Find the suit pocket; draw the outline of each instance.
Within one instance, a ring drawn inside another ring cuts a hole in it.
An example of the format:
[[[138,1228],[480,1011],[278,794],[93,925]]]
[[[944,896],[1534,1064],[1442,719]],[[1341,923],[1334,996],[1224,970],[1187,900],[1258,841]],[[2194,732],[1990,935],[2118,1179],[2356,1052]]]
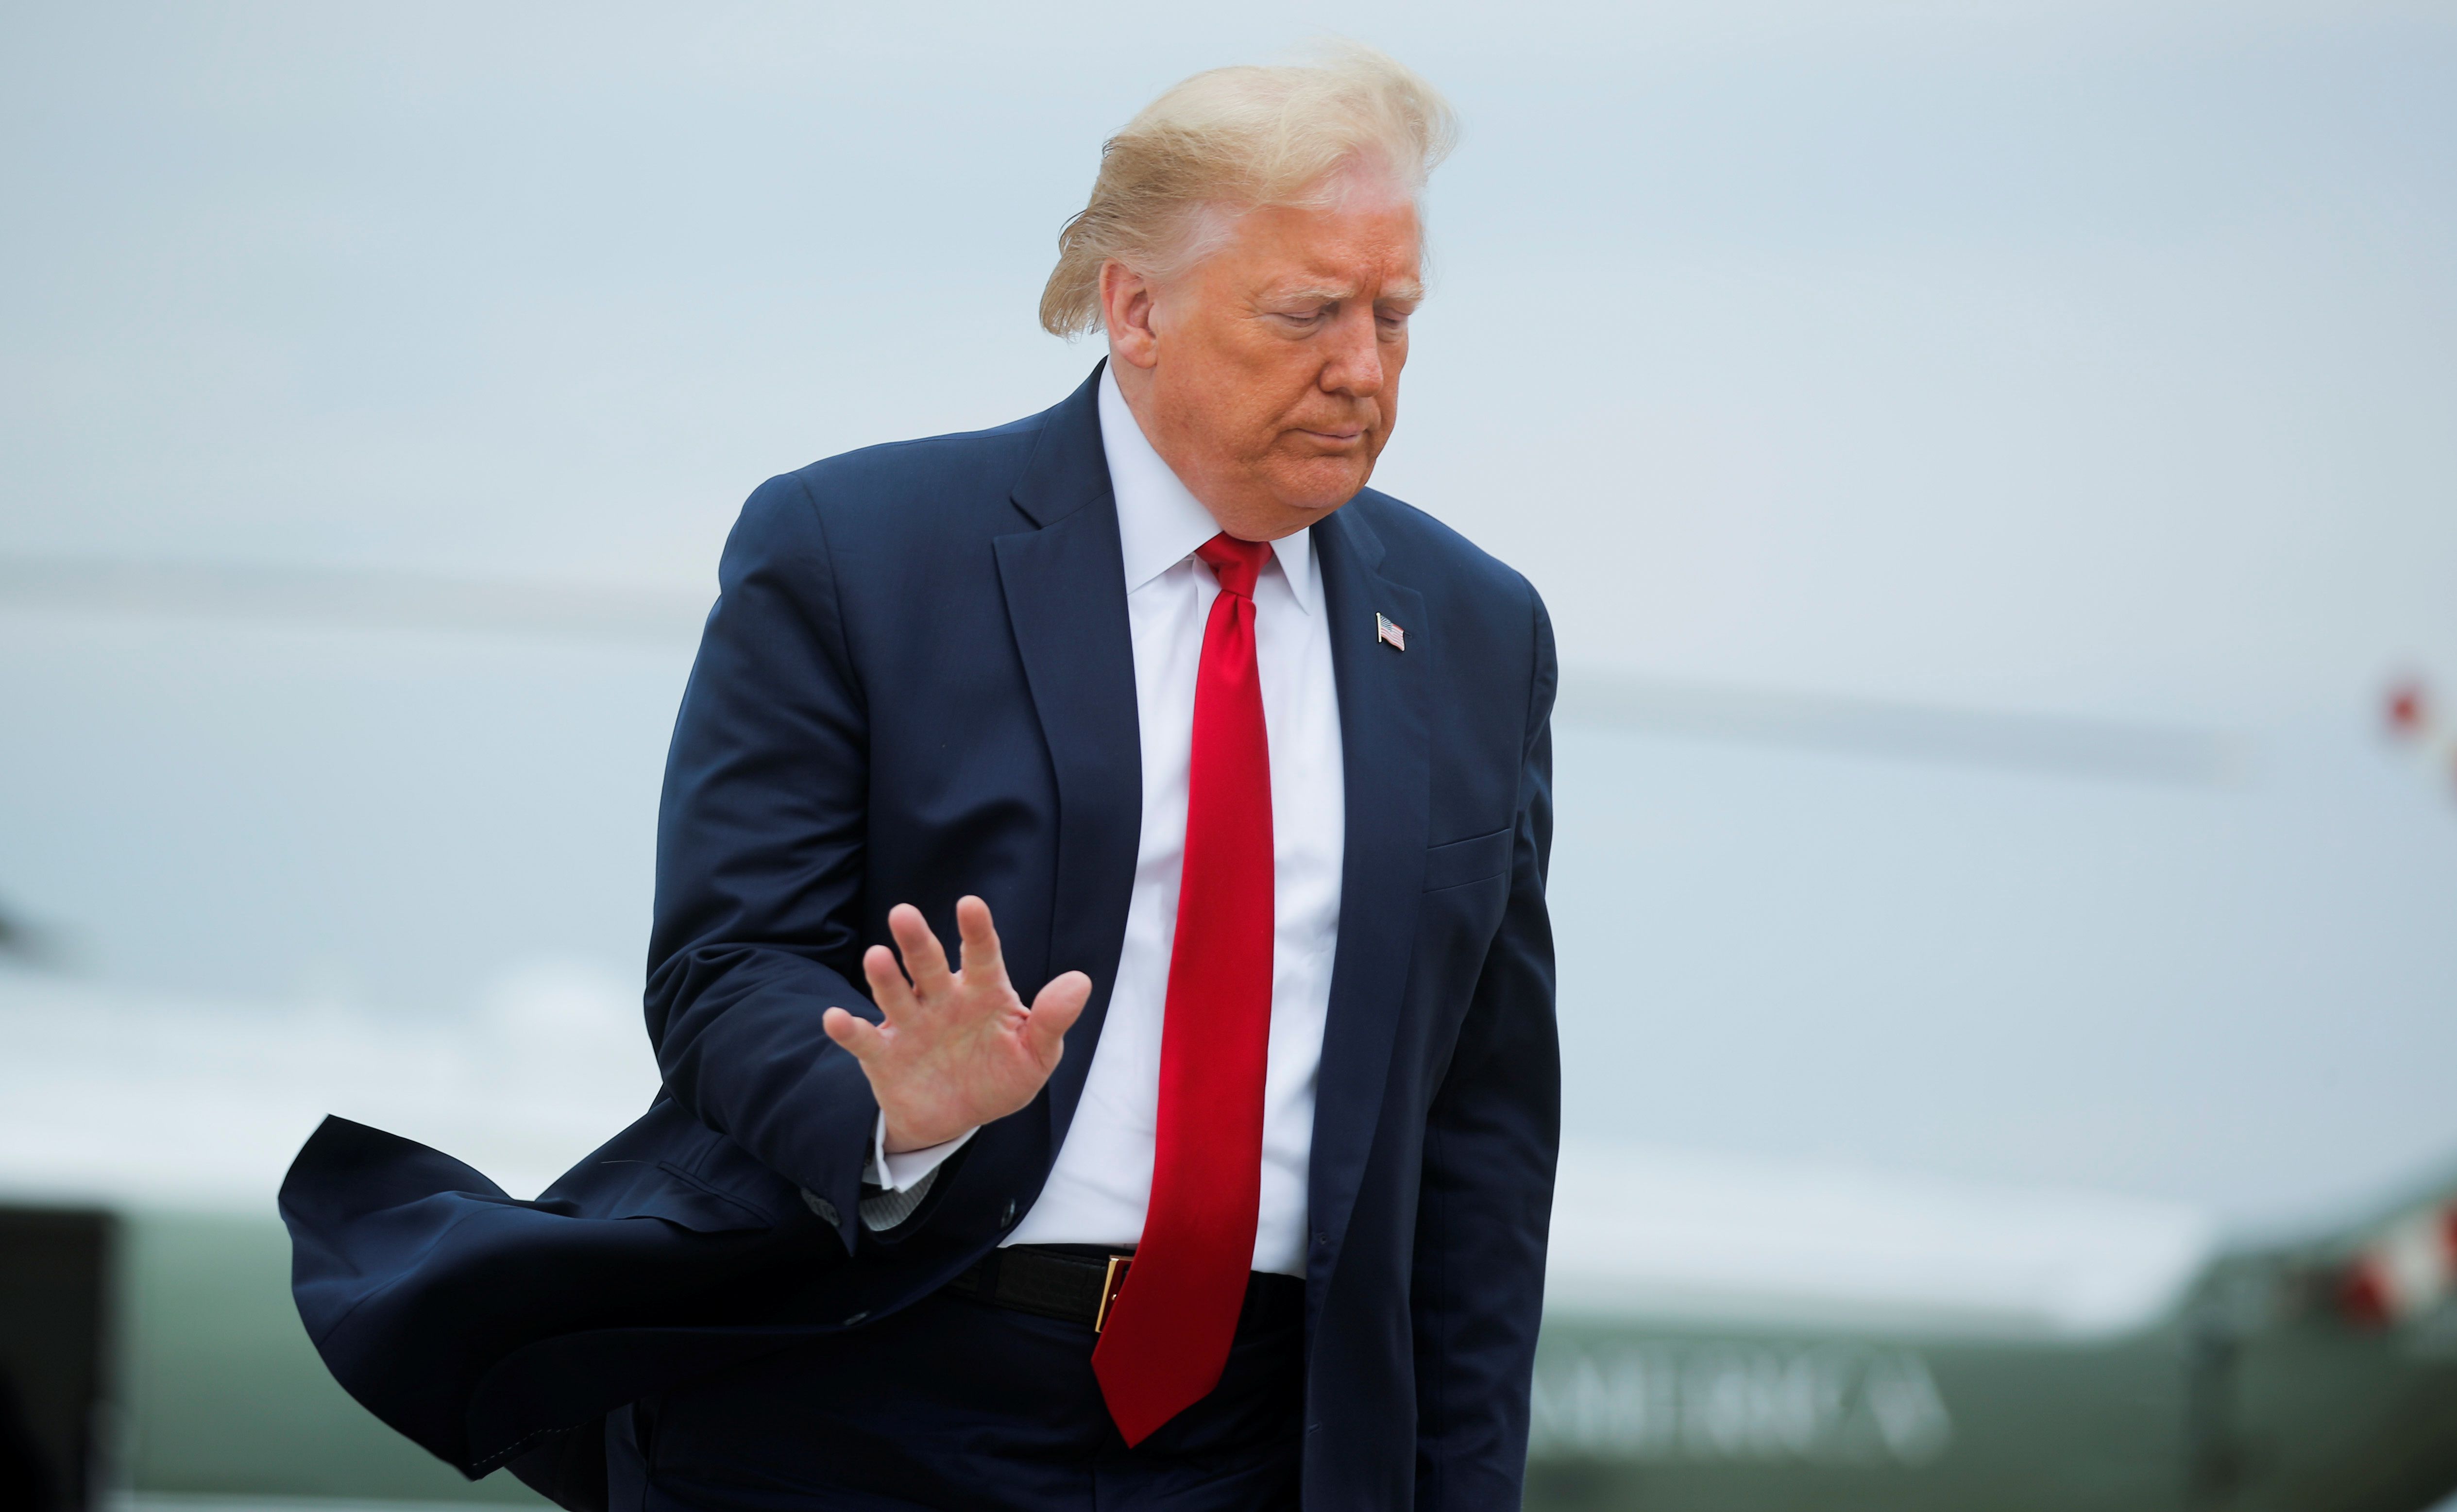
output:
[[[615,1218],[655,1217],[693,1232],[711,1233],[779,1227],[772,1215],[735,1195],[719,1191],[671,1162],[616,1159],[601,1162],[601,1173],[616,1183],[602,1192],[603,1215]]]
[[[611,1217],[655,1217],[700,1233],[794,1227],[813,1222],[796,1188],[731,1140],[701,1124],[669,1097],[661,1096],[650,1111],[544,1195],[578,1204],[578,1211]]]
[[[1427,848],[1424,890],[1429,892],[1471,883],[1505,874],[1511,867],[1516,829],[1506,827],[1488,834]]]

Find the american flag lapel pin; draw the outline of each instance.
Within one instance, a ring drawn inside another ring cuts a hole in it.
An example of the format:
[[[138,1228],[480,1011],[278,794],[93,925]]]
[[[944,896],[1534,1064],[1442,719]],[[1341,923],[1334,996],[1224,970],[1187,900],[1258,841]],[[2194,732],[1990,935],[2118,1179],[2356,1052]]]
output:
[[[1404,629],[1377,611],[1376,617],[1377,640],[1400,652],[1405,652],[1405,633]]]

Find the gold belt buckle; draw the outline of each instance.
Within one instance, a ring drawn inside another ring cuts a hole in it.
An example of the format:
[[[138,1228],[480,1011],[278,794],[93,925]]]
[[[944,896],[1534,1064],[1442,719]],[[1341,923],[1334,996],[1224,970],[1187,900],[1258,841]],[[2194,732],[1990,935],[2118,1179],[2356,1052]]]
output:
[[[1104,1329],[1107,1314],[1122,1292],[1132,1258],[1131,1254],[1113,1254],[1108,1256],[1100,1303],[1096,1313],[1095,1330],[1096,1336]]]

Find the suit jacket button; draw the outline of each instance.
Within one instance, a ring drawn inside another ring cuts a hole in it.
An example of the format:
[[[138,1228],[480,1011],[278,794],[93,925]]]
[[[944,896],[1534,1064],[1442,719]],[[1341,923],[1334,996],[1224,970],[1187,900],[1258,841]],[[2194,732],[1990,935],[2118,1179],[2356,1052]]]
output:
[[[867,1309],[852,1314],[844,1319],[843,1326],[848,1327],[856,1326],[865,1320],[871,1315]]]
[[[1015,1222],[1017,1215],[1017,1204],[1011,1200],[1005,1204],[1001,1216],[1000,1223],[1001,1227],[1011,1226]]]

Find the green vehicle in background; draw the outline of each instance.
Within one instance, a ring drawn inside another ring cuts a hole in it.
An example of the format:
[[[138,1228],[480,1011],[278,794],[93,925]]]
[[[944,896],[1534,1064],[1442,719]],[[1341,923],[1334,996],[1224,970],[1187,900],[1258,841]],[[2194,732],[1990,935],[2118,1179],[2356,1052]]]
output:
[[[2220,1250],[2188,1215],[2129,1200],[2022,1193],[1573,1145],[1565,1156],[1555,1274],[1536,1378],[1528,1506],[1564,1511],[1835,1512],[1839,1509],[2158,1512],[2417,1512],[2457,1488],[2457,1184],[2444,1183],[2326,1238]],[[133,1493],[140,1506],[193,1500],[539,1502],[503,1473],[472,1485],[376,1421],[334,1385],[308,1343],[288,1297],[288,1238],[274,1217],[137,1203],[120,1209],[16,1207],[0,1215],[0,1362],[64,1508]]]
[[[2405,1512],[2436,1505],[2457,1488],[2457,1309],[2447,1296],[2457,1206],[2426,1199],[2341,1236],[2217,1254],[2159,1315],[2109,1336],[2068,1341],[1904,1329],[1822,1329],[1736,1320],[1716,1327],[1558,1312],[1550,1315],[1538,1363],[1530,1506],[1734,1512],[1996,1509],[2000,1512]]]

